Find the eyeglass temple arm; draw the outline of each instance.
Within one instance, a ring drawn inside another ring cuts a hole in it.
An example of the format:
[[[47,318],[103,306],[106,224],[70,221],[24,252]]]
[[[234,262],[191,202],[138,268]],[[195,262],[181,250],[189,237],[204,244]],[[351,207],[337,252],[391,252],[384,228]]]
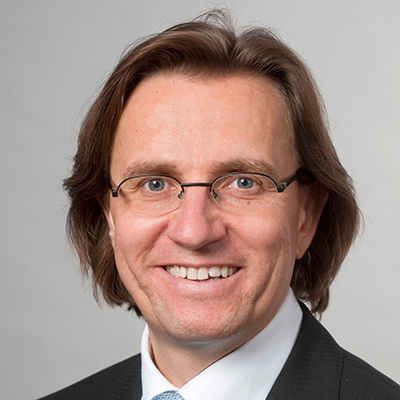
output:
[[[293,182],[297,179],[297,173],[290,178],[290,179],[285,182],[281,183],[277,185],[277,192],[281,193],[282,192]]]

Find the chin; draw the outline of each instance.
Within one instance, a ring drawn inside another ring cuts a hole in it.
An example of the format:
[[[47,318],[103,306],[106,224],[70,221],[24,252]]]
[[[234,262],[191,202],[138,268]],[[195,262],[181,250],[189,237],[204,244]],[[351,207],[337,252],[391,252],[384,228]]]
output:
[[[246,316],[241,318],[237,314],[220,316],[216,313],[208,313],[204,311],[200,313],[189,312],[186,316],[181,315],[172,319],[166,320],[160,329],[164,330],[170,339],[182,345],[184,343],[188,346],[199,346],[212,343],[221,345],[225,343],[241,342],[243,338],[251,336]],[[149,321],[149,326],[151,330],[151,324]]]

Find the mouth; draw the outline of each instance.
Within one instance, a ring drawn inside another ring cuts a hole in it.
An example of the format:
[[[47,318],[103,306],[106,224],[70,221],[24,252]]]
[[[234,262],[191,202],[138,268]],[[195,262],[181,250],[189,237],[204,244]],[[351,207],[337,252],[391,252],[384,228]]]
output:
[[[238,271],[239,267],[223,266],[216,266],[193,268],[195,267],[188,267],[176,265],[170,265],[163,268],[171,275],[178,278],[191,280],[194,281],[205,281],[222,279],[230,277]]]

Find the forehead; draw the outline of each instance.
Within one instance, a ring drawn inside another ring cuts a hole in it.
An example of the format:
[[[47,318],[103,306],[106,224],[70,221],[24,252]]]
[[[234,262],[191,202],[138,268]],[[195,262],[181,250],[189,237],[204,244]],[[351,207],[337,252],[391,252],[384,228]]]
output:
[[[131,96],[120,119],[113,146],[111,165],[111,176],[124,174],[125,170],[135,173],[135,165],[143,164],[171,166],[176,170],[206,171],[218,164],[229,165],[229,161],[252,160],[271,164],[277,171],[290,161],[293,165],[296,159],[292,139],[293,135],[286,105],[283,96],[275,85],[263,78],[246,75],[227,76],[215,78],[193,77],[170,73],[153,76],[141,82]]]

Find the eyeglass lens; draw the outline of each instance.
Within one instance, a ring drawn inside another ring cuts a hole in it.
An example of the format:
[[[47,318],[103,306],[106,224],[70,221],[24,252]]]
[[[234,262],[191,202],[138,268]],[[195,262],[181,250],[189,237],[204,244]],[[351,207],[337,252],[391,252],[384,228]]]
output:
[[[266,206],[274,202],[279,194],[277,192],[276,184],[266,176],[249,173],[231,173],[222,176],[214,180],[213,183],[203,189],[209,193],[210,200],[226,211],[244,212],[258,211],[261,208]],[[120,185],[118,195],[124,203],[124,205],[134,212],[147,215],[161,215],[173,211],[180,207],[185,196],[186,191],[193,190],[189,186],[205,186],[205,184],[192,184],[182,187],[179,181],[171,177],[154,175],[152,176],[133,177],[127,180]]]

